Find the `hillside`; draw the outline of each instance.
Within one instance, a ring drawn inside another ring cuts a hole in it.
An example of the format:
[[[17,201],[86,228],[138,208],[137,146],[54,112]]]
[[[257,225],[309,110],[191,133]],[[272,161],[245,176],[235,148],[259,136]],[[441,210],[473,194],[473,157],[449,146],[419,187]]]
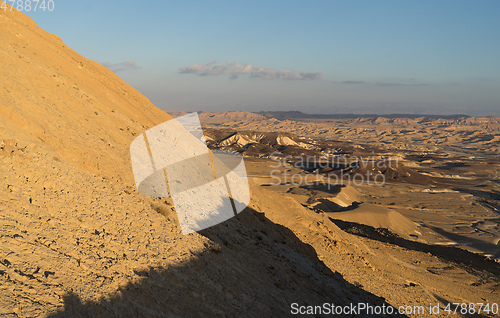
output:
[[[139,92],[124,82],[108,69],[96,62],[86,59],[68,47],[55,35],[46,32],[37,27],[36,23],[20,12],[0,10],[0,23],[2,30],[0,34],[0,59],[2,63],[0,74],[0,119],[1,138],[17,140],[21,148],[29,144],[39,145],[51,151],[58,157],[76,164],[81,168],[101,175],[125,178],[130,181],[127,148],[133,138],[149,127],[167,120],[170,116],[155,107]]]

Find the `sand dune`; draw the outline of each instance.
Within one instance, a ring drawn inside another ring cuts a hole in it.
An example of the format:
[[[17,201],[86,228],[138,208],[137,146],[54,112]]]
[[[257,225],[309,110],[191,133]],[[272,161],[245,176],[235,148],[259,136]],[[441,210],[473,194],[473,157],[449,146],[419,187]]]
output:
[[[384,228],[388,229],[404,238],[410,239],[413,237],[418,237],[421,233],[419,232],[416,224],[396,211],[380,206],[369,204],[361,204],[359,207],[352,211],[344,212],[337,212],[329,213],[329,216],[334,219],[357,223],[371,226],[375,228]]]

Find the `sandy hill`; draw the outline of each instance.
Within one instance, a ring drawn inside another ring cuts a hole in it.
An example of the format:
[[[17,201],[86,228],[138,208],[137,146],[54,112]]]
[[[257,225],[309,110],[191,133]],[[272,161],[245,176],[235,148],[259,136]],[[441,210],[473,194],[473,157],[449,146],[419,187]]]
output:
[[[146,128],[162,122],[171,117],[154,106],[147,99],[105,67],[78,54],[64,44],[60,38],[37,27],[34,21],[17,11],[7,12],[1,10],[0,15],[0,59],[2,63],[0,74],[0,136],[4,139],[14,139],[19,141],[19,147],[29,144],[41,145],[50,150],[58,157],[76,164],[83,169],[105,175],[130,179],[127,148],[134,136],[142,132]]]
[[[65,316],[105,317],[110,316],[281,316],[289,312],[292,301],[307,304],[365,302],[382,305],[386,301],[348,281],[321,260],[327,252],[318,252],[298,234],[305,224],[317,224],[318,218],[288,225],[297,227],[292,230],[276,223],[291,220],[281,215],[283,205],[288,206],[302,220],[309,212],[299,204],[283,198],[275,200],[270,192],[259,189],[264,195],[238,217],[201,233],[182,236],[168,200],[146,199],[135,191],[129,159],[129,145],[136,135],[171,117],[152,105],[146,98],[98,63],[86,59],[69,48],[56,36],[43,31],[27,16],[14,10],[0,13],[0,139],[0,315],[8,317]],[[322,235],[349,237],[330,222],[321,231]]]

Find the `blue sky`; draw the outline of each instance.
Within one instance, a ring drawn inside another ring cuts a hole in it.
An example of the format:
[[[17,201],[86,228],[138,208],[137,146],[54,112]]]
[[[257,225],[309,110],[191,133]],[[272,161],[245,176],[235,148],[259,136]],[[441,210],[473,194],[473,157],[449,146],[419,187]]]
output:
[[[340,1],[175,1],[69,1],[55,0],[54,12],[27,12],[42,28],[61,37],[65,43],[84,56],[108,66],[118,75],[145,95],[157,106],[166,110],[190,110],[213,111],[238,110],[258,111],[265,110],[298,110],[311,113],[401,113],[500,115],[500,0],[467,1],[456,0]]]

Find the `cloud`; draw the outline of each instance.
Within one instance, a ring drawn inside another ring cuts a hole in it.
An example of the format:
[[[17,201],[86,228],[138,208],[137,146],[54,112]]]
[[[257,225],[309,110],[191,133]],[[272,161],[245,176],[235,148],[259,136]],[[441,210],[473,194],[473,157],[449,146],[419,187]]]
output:
[[[118,63],[112,64],[108,62],[105,62],[101,63],[101,64],[109,69],[115,73],[116,73],[129,70],[134,70],[140,68],[134,61],[125,61]]]
[[[237,61],[233,62],[228,61],[226,64],[216,64],[216,61],[212,61],[206,64],[196,64],[189,66],[180,68],[179,71],[182,74],[193,74],[201,76],[207,76],[230,75],[230,79],[237,79],[239,75],[246,75],[252,78],[273,79],[296,80],[318,80],[322,78],[322,73],[318,72],[296,72],[285,70],[279,70],[251,65],[252,64],[241,64]]]

